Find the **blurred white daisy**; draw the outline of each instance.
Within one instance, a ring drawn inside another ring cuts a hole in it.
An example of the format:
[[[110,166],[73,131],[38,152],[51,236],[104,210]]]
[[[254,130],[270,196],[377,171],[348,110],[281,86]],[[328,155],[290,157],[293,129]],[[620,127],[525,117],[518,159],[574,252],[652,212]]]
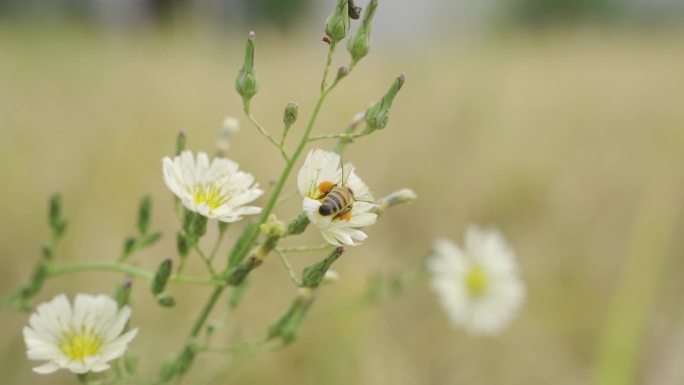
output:
[[[322,235],[326,241],[335,246],[348,245],[356,245],[356,241],[364,241],[368,236],[360,228],[374,224],[377,218],[376,214],[371,212],[374,207],[373,198],[367,186],[357,175],[352,165],[348,163],[342,167],[340,156],[336,153],[315,149],[309,153],[298,175],[298,188],[303,197],[303,209],[310,221],[320,229]],[[319,209],[324,199],[334,186],[343,186],[349,188],[353,193],[354,198],[351,208],[338,215],[320,215]],[[341,176],[343,169],[345,176]]]
[[[261,208],[253,206],[244,206],[259,197],[263,192],[254,181],[254,177],[250,174],[239,170],[237,163],[225,158],[215,158],[210,162],[206,153],[198,152],[196,160],[191,151],[183,151],[180,155],[173,158],[167,157],[163,158],[163,171],[165,183],[174,194],[179,197],[185,207],[204,216],[217,219],[224,222],[234,222],[239,220],[245,215],[257,214],[261,212]]]
[[[228,116],[224,119],[222,128],[219,133],[216,144],[217,151],[221,154],[224,154],[230,150],[233,135],[237,133],[240,129],[239,120],[233,117]]]
[[[435,242],[434,254],[428,261],[428,268],[433,275],[431,286],[438,296],[453,325],[464,327],[470,334],[494,334],[503,329],[519,309],[525,297],[525,288],[518,275],[515,254],[498,231],[485,230],[472,226],[467,229],[465,236],[465,249],[460,248],[450,240],[444,239]]]
[[[36,312],[29,319],[29,326],[24,327],[23,332],[25,342],[27,346],[27,355],[30,360],[39,360],[48,362],[33,369],[36,373],[47,374],[60,369],[67,369],[74,373],[101,372],[111,367],[107,362],[123,356],[128,344],[135,336],[138,330],[134,329],[122,334],[131,314],[130,307],[118,308],[116,301],[105,295],[97,295],[77,294],[73,308],[65,295],[61,294],[49,302],[38,305]]]

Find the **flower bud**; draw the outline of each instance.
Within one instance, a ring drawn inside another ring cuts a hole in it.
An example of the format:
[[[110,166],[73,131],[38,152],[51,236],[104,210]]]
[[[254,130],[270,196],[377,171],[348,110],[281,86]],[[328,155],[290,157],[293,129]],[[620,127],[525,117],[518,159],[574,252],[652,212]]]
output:
[[[162,306],[165,307],[171,307],[175,306],[176,302],[174,297],[167,293],[163,292],[156,295],[157,302]]]
[[[52,196],[50,200],[49,215],[49,224],[52,229],[54,238],[59,238],[63,234],[66,229],[67,223],[63,217],[62,210],[62,199],[61,194],[57,193]]]
[[[273,214],[271,214],[265,223],[260,225],[260,230],[265,236],[269,237],[275,237],[280,238],[286,235],[286,227],[285,223],[277,219],[277,217]]]
[[[235,82],[236,91],[242,96],[244,103],[248,103],[251,98],[257,93],[259,85],[259,79],[255,69],[255,64],[254,60],[256,40],[255,42],[255,32],[250,32],[247,41],[243,66],[239,72]]]
[[[349,68],[346,66],[341,66],[338,70],[336,78],[335,82],[336,81],[337,82],[341,80],[349,74]]]
[[[113,297],[116,301],[119,308],[128,305],[130,302],[130,297],[132,286],[132,282],[130,279],[126,279],[123,283],[117,286],[115,291]]]
[[[367,110],[366,113],[365,118],[367,126],[363,133],[368,134],[378,129],[381,129],[385,127],[389,118],[389,112],[393,101],[396,95],[403,85],[405,78],[404,74],[400,74],[395,80],[383,98]]]
[[[171,259],[165,259],[159,266],[152,281],[151,286],[151,290],[153,294],[157,295],[163,292],[171,275],[172,271],[172,263]]]
[[[176,155],[180,155],[180,153],[184,151],[186,147],[187,138],[185,133],[182,131],[180,131],[177,136],[176,143]]]
[[[335,10],[330,14],[326,21],[325,32],[329,39],[331,44],[335,44],[343,39],[348,33],[350,25],[350,19],[348,11],[348,0],[338,0]]]
[[[25,301],[36,295],[41,289],[48,274],[48,266],[46,261],[40,261],[35,267],[30,281],[28,285],[21,290],[21,296]]]
[[[190,245],[187,238],[183,233],[179,232],[176,239],[177,250],[181,258],[182,258],[186,257],[189,253],[190,249]]]
[[[301,213],[294,219],[289,222],[288,227],[288,231],[287,229],[289,235],[295,235],[303,233],[306,229],[310,223],[310,221],[306,213]]]
[[[298,115],[298,103],[294,102],[289,102],[286,107],[284,111],[284,114],[283,121],[285,125],[286,129],[296,122]]]
[[[368,54],[370,41],[370,28],[373,16],[377,7],[377,0],[371,0],[366,9],[361,26],[357,30],[356,34],[349,39],[347,48],[351,55],[352,59],[352,65],[354,65],[361,59]]]
[[[124,260],[133,252],[136,247],[137,241],[137,239],[133,237],[127,237],[124,242],[124,246],[122,254],[122,259]]]
[[[323,260],[305,268],[302,273],[302,287],[314,288],[318,286],[323,280],[327,271],[330,267],[342,254],[346,250],[340,246],[335,249]]]
[[[152,200],[150,196],[145,196],[141,201],[139,208],[138,217],[138,229],[141,234],[146,234],[149,228],[150,219],[151,215],[152,204]]]
[[[386,209],[394,206],[400,204],[407,203],[411,203],[417,199],[417,195],[412,189],[404,188],[389,194],[381,199],[374,209],[374,212],[379,215],[383,213]]]

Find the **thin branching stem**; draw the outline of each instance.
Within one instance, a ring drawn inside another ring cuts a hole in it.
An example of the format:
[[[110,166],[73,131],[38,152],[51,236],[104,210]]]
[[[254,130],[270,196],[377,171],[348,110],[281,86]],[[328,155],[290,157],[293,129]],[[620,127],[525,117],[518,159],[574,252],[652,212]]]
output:
[[[226,232],[227,231],[220,231],[212,249],[211,253],[209,254],[208,258],[210,262],[213,261],[217,253],[223,239]]]
[[[301,286],[301,284],[297,278],[297,277],[291,264],[283,252],[277,249],[275,251],[280,258],[289,275],[291,280],[297,287]]]
[[[321,251],[334,248],[333,246],[327,243],[316,246],[300,246],[286,247],[282,247],[276,248],[276,251],[284,253],[291,252],[306,252]]]
[[[94,271],[110,271],[123,273],[129,276],[142,279],[149,280],[153,279],[155,273],[126,264],[111,262],[83,262],[79,263],[74,263],[55,265],[49,266],[48,273],[49,276],[56,276],[75,272]],[[176,274],[171,276],[169,279],[170,282],[185,284],[207,285],[212,286],[223,287],[227,284],[224,281],[210,278],[190,276]]]
[[[265,344],[270,340],[265,336],[263,337],[257,338],[226,347],[206,347],[200,350],[201,352],[222,353],[241,353],[246,352]]]
[[[331,134],[327,134],[316,136],[309,138],[309,141],[314,141],[326,139],[340,139],[349,140],[361,137],[368,135],[369,134],[361,132],[359,133],[345,133]]]
[[[212,265],[212,261],[210,257],[205,254],[198,245],[195,245],[194,248],[197,253],[201,258],[208,270],[212,277],[216,277],[218,275],[217,274]]]
[[[321,94],[325,93],[326,87],[326,83],[328,75],[329,70],[331,66],[333,57],[334,55],[335,47],[335,43],[331,43],[328,51],[326,64],[325,64],[323,76],[321,84]]]
[[[335,87],[340,79],[338,79],[328,88],[323,87],[308,122],[304,133],[298,145],[290,157],[289,157],[279,179],[275,184],[269,199],[260,216],[259,224],[265,223],[275,207],[284,186],[296,162],[306,146],[321,108],[327,96]],[[199,334],[207,320],[213,308],[223,292],[226,286],[218,286],[214,290],[205,304],[190,331],[189,340],[196,338]],[[322,84],[325,85],[325,80],[331,64],[334,51],[334,45],[330,45],[328,53],[328,58],[324,70],[324,79]],[[256,232],[245,242],[252,246],[257,238],[258,232]],[[245,111],[249,117],[249,106],[245,105]]]
[[[288,156],[284,149],[283,145],[278,142],[256,119],[251,112],[250,105],[250,101],[248,100],[244,102],[244,111],[249,121],[257,128],[260,133],[280,151],[281,155],[287,163],[289,160]]]

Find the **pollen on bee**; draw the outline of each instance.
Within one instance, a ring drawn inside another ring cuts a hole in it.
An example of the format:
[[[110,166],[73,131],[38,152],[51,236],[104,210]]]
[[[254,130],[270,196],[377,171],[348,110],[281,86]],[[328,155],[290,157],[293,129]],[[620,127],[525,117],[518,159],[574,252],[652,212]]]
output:
[[[333,182],[329,181],[324,181],[320,183],[318,187],[320,193],[322,194],[326,194],[328,193],[332,190],[335,185]]]
[[[337,218],[347,221],[348,221],[352,218],[352,214],[351,210],[348,210],[338,215]]]

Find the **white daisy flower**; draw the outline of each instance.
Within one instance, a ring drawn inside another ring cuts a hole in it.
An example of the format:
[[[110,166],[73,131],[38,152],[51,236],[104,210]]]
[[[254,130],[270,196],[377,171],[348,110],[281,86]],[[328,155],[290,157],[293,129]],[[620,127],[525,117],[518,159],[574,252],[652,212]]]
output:
[[[338,154],[318,149],[314,149],[309,153],[298,175],[298,188],[303,197],[303,209],[310,221],[320,229],[322,235],[326,241],[335,246],[348,245],[356,245],[356,241],[363,241],[368,237],[360,228],[374,224],[377,218],[376,214],[370,211],[374,208],[373,198],[366,184],[359,178],[351,164],[347,164],[341,167],[341,159]],[[326,196],[334,186],[343,186],[348,188],[353,192],[354,198],[351,208],[337,215],[320,215],[319,210]],[[345,176],[341,176],[343,169]]]
[[[29,319],[29,326],[24,327],[23,332],[25,342],[27,346],[27,355],[30,360],[49,361],[33,369],[36,373],[47,374],[60,369],[67,369],[74,373],[100,372],[110,368],[108,362],[122,356],[131,340],[136,336],[138,329],[134,329],[122,334],[131,314],[129,306],[118,309],[116,301],[105,295],[97,295],[77,294],[73,308],[65,295],[61,294],[49,302],[38,305],[36,312]]]
[[[519,309],[525,297],[525,288],[518,275],[515,254],[499,232],[492,230],[485,230],[472,226],[467,229],[465,236],[465,249],[460,248],[450,240],[444,239],[435,242],[435,253],[428,261],[428,268],[433,275],[431,286],[438,295],[445,310],[454,325],[463,327],[472,334],[494,334],[503,329]]]
[[[239,220],[245,215],[257,214],[261,212],[261,208],[253,206],[244,206],[260,197],[263,192],[254,181],[254,177],[250,174],[239,170],[237,163],[225,158],[215,158],[210,162],[206,153],[198,152],[196,160],[191,151],[183,151],[180,155],[173,158],[167,157],[163,158],[163,171],[165,183],[174,194],[179,197],[185,207],[204,216],[217,219],[224,222],[234,222]]]

